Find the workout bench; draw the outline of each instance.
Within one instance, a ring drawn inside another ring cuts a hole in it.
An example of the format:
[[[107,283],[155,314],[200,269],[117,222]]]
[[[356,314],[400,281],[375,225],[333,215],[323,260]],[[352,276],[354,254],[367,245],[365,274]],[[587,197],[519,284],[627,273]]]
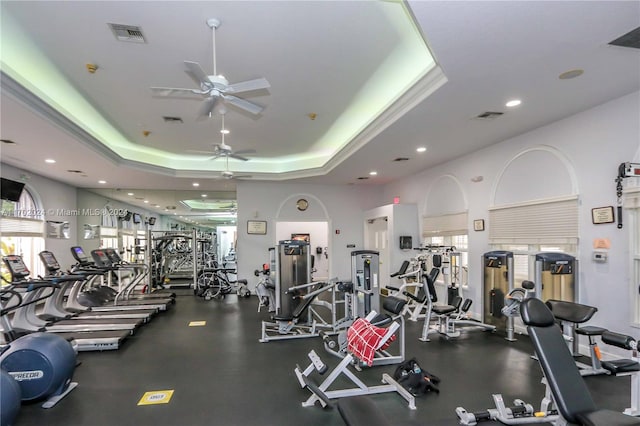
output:
[[[523,300],[521,307],[522,318],[534,346],[535,352],[539,361],[561,418],[556,421],[556,425],[563,425],[572,424],[590,426],[621,426],[640,425],[640,418],[632,417],[616,411],[597,408],[566,344],[563,335],[556,325],[554,316],[550,309],[541,300],[534,298]]]
[[[328,374],[323,382],[319,384],[315,383],[310,376],[316,370],[321,376],[328,372],[328,367],[320,358],[314,350],[307,353],[311,363],[303,370],[298,364],[294,371],[301,387],[309,390],[312,394],[301,405],[305,407],[313,406],[318,401],[323,408],[330,405],[332,399],[392,392],[396,392],[406,400],[410,409],[416,409],[414,396],[405,389],[389,375],[385,373],[382,376],[382,385],[368,386],[363,382],[349,369],[350,365],[358,364],[354,354],[350,350],[335,368]],[[368,348],[372,351],[380,350],[384,345],[388,343],[399,327],[398,322],[393,322],[385,331],[384,335],[380,338],[376,346]],[[337,380],[341,377],[351,381],[356,387],[343,389],[330,389],[336,382],[341,383],[345,380]],[[353,346],[358,347],[361,343],[366,346],[368,342],[361,340],[355,340],[349,339]],[[364,319],[369,323],[377,314],[374,310]],[[353,339],[359,339],[359,335]]]

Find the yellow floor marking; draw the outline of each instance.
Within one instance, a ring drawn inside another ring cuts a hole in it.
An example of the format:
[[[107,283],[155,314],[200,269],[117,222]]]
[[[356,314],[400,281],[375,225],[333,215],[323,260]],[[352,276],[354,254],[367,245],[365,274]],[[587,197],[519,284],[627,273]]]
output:
[[[161,391],[150,391],[145,393],[140,400],[137,405],[146,405],[161,404],[165,404],[169,403],[174,392],[174,390],[163,390]]]

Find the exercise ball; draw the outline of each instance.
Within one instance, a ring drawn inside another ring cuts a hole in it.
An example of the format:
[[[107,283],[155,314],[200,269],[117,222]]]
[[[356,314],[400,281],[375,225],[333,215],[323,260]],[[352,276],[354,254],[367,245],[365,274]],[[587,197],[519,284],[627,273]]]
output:
[[[15,381],[11,375],[4,370],[0,370],[0,425],[5,426],[11,426],[13,423],[19,411],[21,402],[21,389],[19,384]]]

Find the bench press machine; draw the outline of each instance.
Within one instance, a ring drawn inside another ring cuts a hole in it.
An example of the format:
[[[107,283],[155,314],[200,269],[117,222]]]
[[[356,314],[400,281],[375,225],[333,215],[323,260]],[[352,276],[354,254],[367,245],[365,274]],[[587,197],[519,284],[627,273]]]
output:
[[[307,353],[311,363],[304,369],[297,365],[294,371],[301,387],[310,391],[311,395],[301,405],[305,407],[313,406],[318,401],[322,407],[328,407],[333,399],[356,396],[395,392],[406,400],[410,409],[416,409],[414,396],[405,389],[388,374],[382,374],[382,385],[368,386],[348,368],[361,362],[371,362],[364,359],[357,358],[354,351],[349,351],[336,367],[326,375],[324,380],[319,384],[314,381],[311,375],[315,370],[323,377],[328,371],[328,367],[320,358],[314,350]],[[385,331],[384,335],[380,338],[375,347],[367,347],[372,351],[381,350],[390,340],[401,325],[394,321]],[[368,342],[361,339],[362,335],[356,334],[350,338],[350,347],[356,347],[367,346]],[[335,389],[335,383],[343,383],[345,379],[350,381],[356,386],[351,388]],[[369,323],[377,314],[374,310],[364,319]],[[365,355],[359,354],[360,358],[366,358],[366,350]]]

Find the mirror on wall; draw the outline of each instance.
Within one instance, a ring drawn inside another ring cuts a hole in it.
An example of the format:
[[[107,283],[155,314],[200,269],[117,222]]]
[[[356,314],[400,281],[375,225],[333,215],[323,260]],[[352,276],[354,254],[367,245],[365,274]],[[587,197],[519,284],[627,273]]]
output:
[[[69,222],[65,221],[56,221],[46,220],[46,238],[65,239],[70,239],[70,227]]]
[[[83,224],[83,239],[88,240],[94,239],[98,239],[100,235],[100,225]]]

